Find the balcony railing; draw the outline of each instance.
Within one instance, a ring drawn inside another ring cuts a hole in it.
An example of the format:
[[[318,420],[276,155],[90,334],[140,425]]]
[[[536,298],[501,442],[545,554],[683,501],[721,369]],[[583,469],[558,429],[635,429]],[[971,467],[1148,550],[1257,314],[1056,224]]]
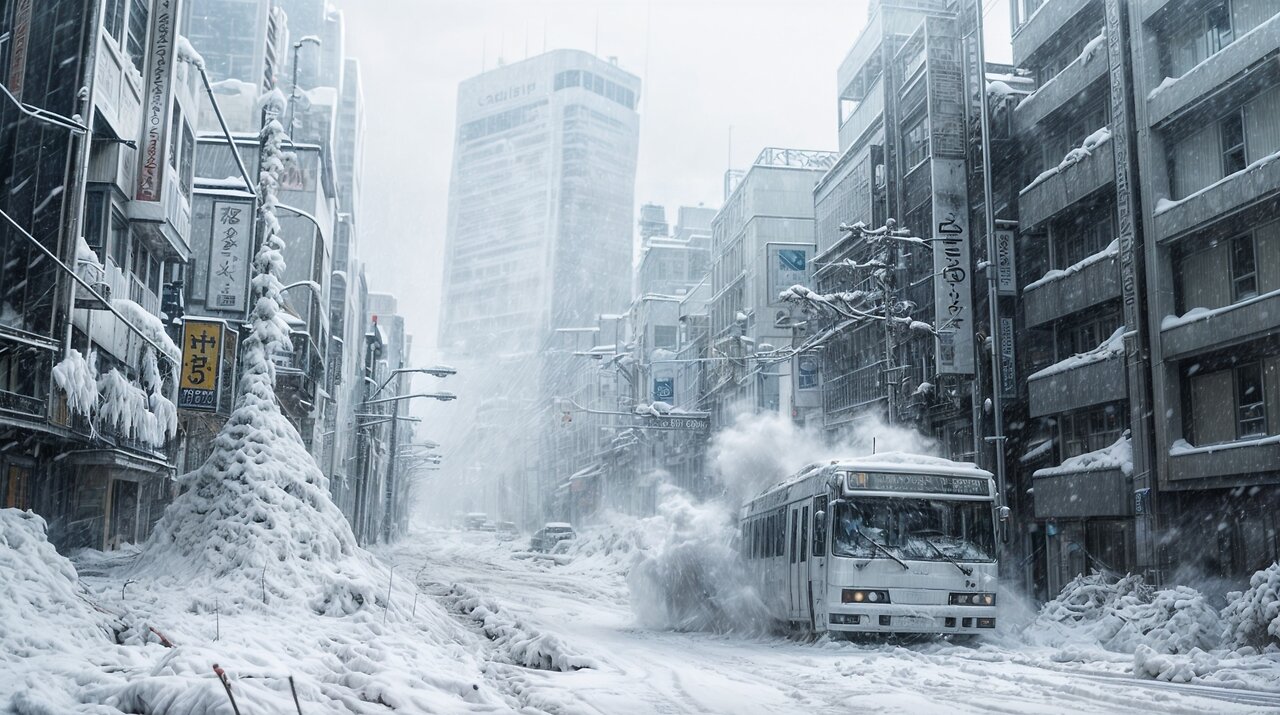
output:
[[[823,400],[825,412],[830,415],[859,408],[885,398],[882,382],[882,366],[879,361],[826,381],[823,386]]]

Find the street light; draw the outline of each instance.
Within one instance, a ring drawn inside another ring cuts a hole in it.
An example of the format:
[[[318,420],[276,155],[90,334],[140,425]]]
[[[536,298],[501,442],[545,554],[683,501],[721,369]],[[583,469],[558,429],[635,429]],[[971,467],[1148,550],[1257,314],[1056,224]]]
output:
[[[295,111],[294,107],[298,91],[297,83],[298,69],[298,57],[299,51],[303,44],[308,43],[314,43],[318,48],[322,44],[320,39],[312,34],[301,38],[293,44],[293,57],[292,80],[289,108],[289,138],[292,143],[295,115]]]
[[[378,388],[373,394],[374,397],[381,392],[397,375],[408,373],[423,373],[431,375],[438,378],[444,378],[456,374],[456,369],[449,366],[441,365],[422,368],[398,368],[391,371],[388,377]]]
[[[363,405],[372,405],[393,402],[422,397],[442,401],[451,401],[457,399],[457,396],[450,392],[443,391],[431,393],[417,393],[365,401]]]

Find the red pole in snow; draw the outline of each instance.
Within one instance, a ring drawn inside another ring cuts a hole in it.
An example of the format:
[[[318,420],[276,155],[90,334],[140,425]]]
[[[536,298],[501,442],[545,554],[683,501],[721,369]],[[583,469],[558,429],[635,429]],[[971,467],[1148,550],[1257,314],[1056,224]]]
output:
[[[227,677],[224,670],[220,668],[218,664],[214,663],[212,667],[216,675],[224,687],[233,709],[234,715],[241,715],[235,700]]]

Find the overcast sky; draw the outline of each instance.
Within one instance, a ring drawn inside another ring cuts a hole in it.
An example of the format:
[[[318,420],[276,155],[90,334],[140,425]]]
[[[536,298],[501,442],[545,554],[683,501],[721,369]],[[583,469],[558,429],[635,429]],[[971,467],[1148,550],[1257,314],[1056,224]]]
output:
[[[677,204],[719,206],[726,166],[746,167],[765,146],[836,150],[835,70],[865,23],[867,0],[332,0],[345,13],[347,54],[361,61],[367,120],[360,255],[367,264],[371,290],[395,294],[414,340],[415,363],[434,358],[458,83],[503,60],[514,62],[547,49],[576,48],[618,58],[620,66],[642,78],[641,133],[635,202],[667,205],[669,221]],[[1008,10],[1006,0],[986,0],[988,36],[1008,38]],[[1007,39],[988,48],[991,61],[1008,61]]]

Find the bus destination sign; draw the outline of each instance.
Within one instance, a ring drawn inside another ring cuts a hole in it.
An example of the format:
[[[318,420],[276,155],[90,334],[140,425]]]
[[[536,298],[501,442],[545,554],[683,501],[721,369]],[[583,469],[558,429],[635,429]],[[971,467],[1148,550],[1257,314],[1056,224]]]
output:
[[[983,496],[989,496],[989,487],[987,479],[931,474],[847,472],[846,482],[849,490],[868,491],[904,492]]]

